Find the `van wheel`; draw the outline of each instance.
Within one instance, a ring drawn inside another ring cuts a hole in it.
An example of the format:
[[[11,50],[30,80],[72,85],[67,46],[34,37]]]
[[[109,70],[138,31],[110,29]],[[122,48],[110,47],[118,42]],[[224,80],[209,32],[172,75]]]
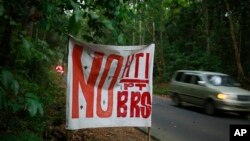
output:
[[[216,110],[215,105],[213,101],[207,101],[205,104],[204,109],[206,114],[211,115],[215,115],[216,114]]]
[[[243,118],[247,118],[247,120],[250,116],[250,112],[239,112],[239,115]]]
[[[182,102],[181,99],[178,94],[174,94],[173,97],[173,99],[172,99],[174,103],[174,105],[179,107],[182,106]]]

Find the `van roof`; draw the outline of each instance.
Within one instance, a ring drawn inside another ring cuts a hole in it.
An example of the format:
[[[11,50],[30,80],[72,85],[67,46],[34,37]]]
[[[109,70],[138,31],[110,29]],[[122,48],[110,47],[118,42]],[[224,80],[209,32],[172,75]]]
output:
[[[205,71],[195,70],[177,70],[177,72],[181,72],[193,74],[206,74],[219,75],[227,75],[227,74],[216,72]]]

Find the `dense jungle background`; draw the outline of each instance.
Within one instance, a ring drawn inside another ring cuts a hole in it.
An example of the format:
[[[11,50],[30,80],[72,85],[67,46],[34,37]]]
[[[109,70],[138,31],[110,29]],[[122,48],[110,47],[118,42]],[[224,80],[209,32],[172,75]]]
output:
[[[7,140],[35,140],[52,139],[52,129],[54,125],[59,125],[65,122],[65,84],[63,78],[66,74],[61,75],[55,71],[55,66],[60,65],[67,67],[67,43],[68,35],[72,35],[84,41],[94,43],[103,44],[128,45],[149,44],[153,42],[156,44],[156,50],[154,68],[154,87],[157,88],[163,84],[167,84],[170,80],[174,72],[179,69],[191,69],[221,72],[229,74],[239,81],[244,88],[250,89],[250,1],[248,0],[0,0],[0,115],[0,139]],[[156,92],[167,94],[167,87]]]

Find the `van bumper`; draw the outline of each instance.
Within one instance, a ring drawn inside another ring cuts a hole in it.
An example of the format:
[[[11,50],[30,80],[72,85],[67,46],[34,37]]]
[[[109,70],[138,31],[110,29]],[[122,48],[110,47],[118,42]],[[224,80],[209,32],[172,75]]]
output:
[[[243,112],[250,112],[250,102],[245,103],[244,101],[244,103],[242,102],[238,103],[234,102],[235,103],[221,101],[217,101],[216,106],[217,109],[228,111],[233,111],[238,112],[236,111]]]

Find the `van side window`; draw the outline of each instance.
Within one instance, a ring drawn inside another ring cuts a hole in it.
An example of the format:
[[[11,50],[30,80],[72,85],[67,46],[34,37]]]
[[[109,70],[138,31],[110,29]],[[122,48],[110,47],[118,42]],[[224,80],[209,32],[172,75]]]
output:
[[[183,72],[178,72],[175,78],[176,81],[181,81],[181,78],[183,74]]]
[[[197,84],[198,86],[198,81],[202,81],[201,80],[199,76],[193,76],[195,77],[194,80],[194,84]]]
[[[183,83],[184,82],[187,83],[191,83],[191,81],[192,75],[185,74],[184,79]]]

